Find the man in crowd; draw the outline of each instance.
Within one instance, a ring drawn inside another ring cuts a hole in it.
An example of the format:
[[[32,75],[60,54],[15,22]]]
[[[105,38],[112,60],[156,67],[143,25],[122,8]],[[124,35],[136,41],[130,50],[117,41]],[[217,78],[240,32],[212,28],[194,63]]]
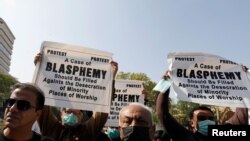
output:
[[[0,134],[0,140],[3,141],[18,141],[22,140],[37,141],[52,141],[51,139],[47,138],[46,137],[36,133],[37,132],[32,131],[32,126],[36,120],[40,117],[44,104],[45,98],[43,92],[37,87],[32,84],[26,83],[19,83],[21,84],[16,84],[13,88],[11,93],[10,98],[5,101],[6,110],[5,111],[5,115],[4,119],[5,119],[4,127]]]
[[[153,123],[152,114],[150,109],[146,106],[142,104],[138,103],[132,103],[128,105],[124,107],[123,107],[119,114],[119,120],[120,136],[122,140],[123,141],[153,141],[154,138],[155,126]]]
[[[215,125],[214,114],[208,107],[202,106],[197,107],[191,110],[190,115],[189,114],[191,130],[188,129],[183,126],[179,123],[177,121],[169,112],[168,98],[169,96],[170,88],[164,93],[160,93],[158,96],[156,104],[156,111],[159,119],[161,123],[170,136],[173,141],[207,141],[208,139],[207,132],[208,134],[208,128],[207,130],[208,125]]]

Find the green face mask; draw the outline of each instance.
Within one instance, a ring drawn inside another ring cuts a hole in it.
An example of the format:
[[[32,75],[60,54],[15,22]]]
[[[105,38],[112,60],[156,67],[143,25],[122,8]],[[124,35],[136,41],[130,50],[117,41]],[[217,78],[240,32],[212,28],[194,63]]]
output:
[[[64,124],[66,124],[70,126],[73,126],[77,124],[78,122],[78,118],[72,113],[69,114],[63,117]]]
[[[199,121],[198,124],[198,132],[202,134],[207,136],[208,134],[208,125],[215,125],[216,124],[215,121],[211,120],[202,120],[204,121]]]
[[[120,133],[117,129],[113,129],[109,128],[107,131],[108,136],[112,139],[116,139],[120,138]]]

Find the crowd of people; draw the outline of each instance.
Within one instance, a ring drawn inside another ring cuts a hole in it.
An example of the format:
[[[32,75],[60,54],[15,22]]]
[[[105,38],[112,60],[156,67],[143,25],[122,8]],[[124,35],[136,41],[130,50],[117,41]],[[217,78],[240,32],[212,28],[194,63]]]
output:
[[[108,127],[106,131],[103,130],[108,117],[107,113],[89,111],[87,115],[85,111],[79,109],[61,108],[59,111],[60,114],[56,116],[53,111],[52,106],[44,105],[45,97],[43,91],[33,84],[31,83],[19,83],[14,86],[10,96],[5,103],[5,126],[0,133],[0,141],[18,141],[22,140],[35,141],[104,141],[157,141],[207,141],[208,131],[208,125],[216,125],[215,115],[212,110],[205,106],[199,106],[192,109],[189,116],[190,120],[190,129],[188,129],[182,125],[173,117],[169,111],[169,98],[170,88],[164,93],[160,93],[157,98],[156,105],[156,110],[158,118],[164,129],[156,131],[156,126],[154,122],[151,109],[146,105],[138,103],[131,103],[120,110],[119,115],[119,127]],[[248,125],[248,108],[237,108],[233,116],[226,121],[225,124],[238,125]],[[118,68],[118,63],[114,62],[111,62],[113,78],[115,78]],[[40,134],[35,132],[31,128],[37,121]],[[41,61],[41,54],[38,54],[35,58],[35,64],[39,61]],[[168,79],[169,76],[164,76],[164,79]],[[115,92],[113,83],[113,93]],[[144,89],[142,93],[146,94]]]

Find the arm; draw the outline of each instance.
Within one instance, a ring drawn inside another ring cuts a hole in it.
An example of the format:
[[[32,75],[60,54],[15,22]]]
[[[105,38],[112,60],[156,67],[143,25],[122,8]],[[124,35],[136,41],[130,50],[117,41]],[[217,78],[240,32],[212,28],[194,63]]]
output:
[[[144,105],[148,105],[149,100],[148,99],[148,90],[147,92],[144,82],[143,84],[143,89],[141,93],[141,94],[144,98]]]
[[[34,63],[35,65],[42,60],[42,53],[38,53],[38,55],[37,53],[34,59]]]
[[[103,128],[108,118],[108,113],[96,112],[94,112],[91,118],[88,120],[86,126],[87,124],[87,128],[89,131],[90,132],[96,137],[97,137]],[[113,95],[115,91],[114,86],[115,82],[113,79],[112,88],[112,95]]]
[[[38,125],[39,123],[40,130],[43,135],[50,135],[50,133],[52,133],[54,129],[54,126],[55,128],[57,123],[58,125],[58,121],[55,117],[51,110],[51,107],[49,106],[44,106],[43,111],[42,109],[42,113],[38,120]]]
[[[226,121],[227,124],[238,125],[248,125],[248,108],[236,108],[236,110],[234,114],[230,119]]]
[[[105,124],[108,118],[108,113],[95,112],[94,114],[93,112],[93,116],[90,118],[91,119],[87,121],[87,129],[92,129],[91,132],[97,136],[101,131]],[[118,63],[113,61],[111,62],[113,77],[114,79],[118,70]],[[112,97],[115,92],[115,82],[113,79],[112,84],[112,93],[111,100],[112,98]]]
[[[165,129],[174,141],[175,140],[179,140],[179,141],[187,139],[189,140],[193,140],[193,137],[192,132],[187,129],[176,121],[176,120],[169,112],[169,104],[168,100],[170,89],[170,88],[164,93],[160,93],[157,98],[156,107],[156,109],[157,115],[161,123]]]
[[[243,65],[241,65],[244,72],[249,73],[250,73],[250,69],[247,67]]]
[[[58,121],[55,117],[51,110],[51,107],[45,105],[42,111],[42,113],[38,120],[38,125],[39,123],[40,130],[43,135],[47,135],[51,133],[53,130],[52,126],[53,127],[55,127],[55,126],[58,122]],[[42,60],[42,53],[38,53],[35,57],[34,59],[34,63],[35,65]]]

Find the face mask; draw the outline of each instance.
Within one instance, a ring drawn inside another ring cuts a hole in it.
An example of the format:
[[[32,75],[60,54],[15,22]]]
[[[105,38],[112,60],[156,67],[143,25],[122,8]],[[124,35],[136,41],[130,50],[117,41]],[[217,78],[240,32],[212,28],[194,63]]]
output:
[[[73,126],[77,124],[78,123],[78,119],[72,112],[71,114],[65,115],[63,118],[64,124],[66,124],[70,126]]]
[[[215,121],[209,120],[202,120],[204,121],[199,121],[198,124],[198,132],[202,134],[207,136],[208,132],[208,125],[215,125]]]
[[[108,129],[107,132],[108,136],[112,139],[115,139],[120,138],[120,132],[116,129]]]
[[[149,127],[134,126],[130,126],[123,129],[124,139],[122,140],[127,141],[150,141],[149,132]]]

